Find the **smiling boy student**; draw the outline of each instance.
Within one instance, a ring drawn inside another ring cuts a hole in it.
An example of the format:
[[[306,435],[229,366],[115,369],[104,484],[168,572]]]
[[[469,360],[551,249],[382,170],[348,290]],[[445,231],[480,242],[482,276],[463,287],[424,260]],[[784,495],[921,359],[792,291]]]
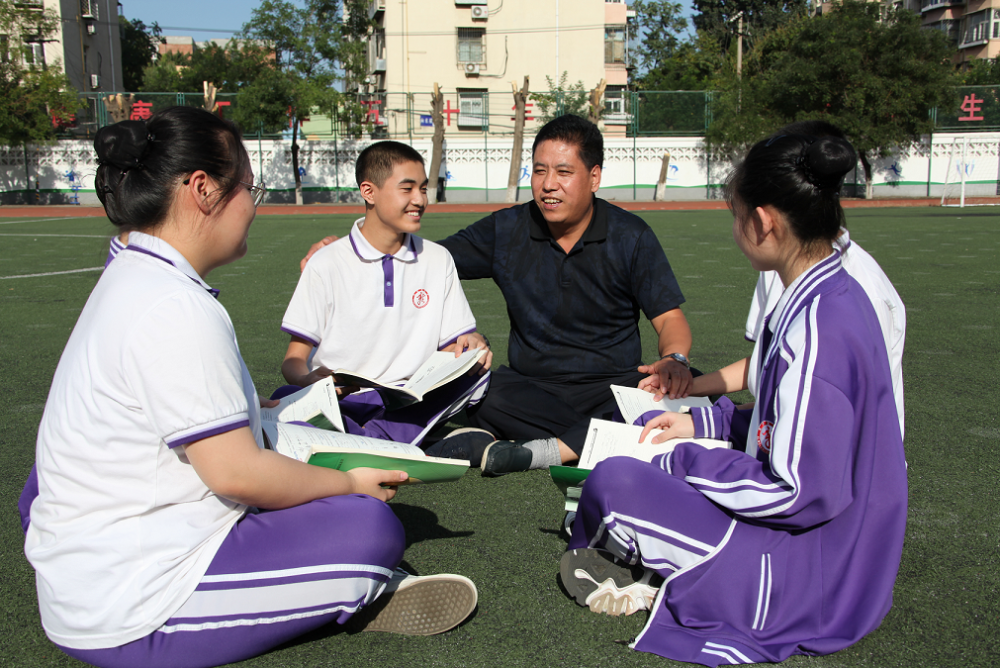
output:
[[[406,144],[386,140],[367,147],[358,157],[355,171],[360,193],[365,202],[365,217],[356,220],[349,234],[314,254],[302,274],[282,322],[282,330],[292,336],[281,370],[290,385],[304,387],[333,374],[333,369],[346,368],[385,383],[405,382],[436,350],[455,352],[489,346],[485,338],[476,332],[476,322],[464,294],[450,253],[439,245],[416,236],[427,202],[427,180],[422,156]],[[341,397],[340,408],[348,432],[418,445],[433,427],[484,396],[488,384],[491,351],[482,359],[482,375],[469,375],[425,395],[423,402],[387,413],[377,392],[367,390]]]

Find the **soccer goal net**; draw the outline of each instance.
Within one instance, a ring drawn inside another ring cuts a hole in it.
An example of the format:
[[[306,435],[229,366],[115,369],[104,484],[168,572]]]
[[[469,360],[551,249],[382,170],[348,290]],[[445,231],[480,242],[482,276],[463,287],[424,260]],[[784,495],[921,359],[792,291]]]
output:
[[[941,200],[941,206],[959,207],[993,205],[997,203],[995,198],[1000,194],[1000,145],[995,141],[985,141],[961,137],[953,140],[947,154],[947,168]]]

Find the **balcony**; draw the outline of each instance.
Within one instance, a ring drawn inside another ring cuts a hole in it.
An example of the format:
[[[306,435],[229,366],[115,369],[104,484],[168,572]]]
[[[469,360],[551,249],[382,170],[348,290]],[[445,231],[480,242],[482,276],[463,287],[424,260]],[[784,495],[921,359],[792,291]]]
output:
[[[954,6],[963,6],[966,4],[965,0],[921,0],[921,13]]]
[[[369,5],[368,10],[368,18],[371,20],[381,13],[385,11],[386,7],[386,0],[372,0]]]

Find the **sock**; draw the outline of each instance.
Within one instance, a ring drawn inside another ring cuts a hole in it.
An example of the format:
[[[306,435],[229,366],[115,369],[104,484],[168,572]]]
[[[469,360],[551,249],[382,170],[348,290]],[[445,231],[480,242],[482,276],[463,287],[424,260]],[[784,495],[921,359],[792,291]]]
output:
[[[557,438],[551,438],[547,439],[538,439],[525,442],[524,446],[532,452],[532,459],[529,469],[543,469],[547,468],[551,465],[561,465],[561,459],[558,442]]]

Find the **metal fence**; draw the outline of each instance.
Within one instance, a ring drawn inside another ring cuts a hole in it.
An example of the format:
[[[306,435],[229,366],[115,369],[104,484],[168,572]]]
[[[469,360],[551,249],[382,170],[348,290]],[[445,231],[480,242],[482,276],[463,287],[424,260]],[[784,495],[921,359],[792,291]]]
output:
[[[334,117],[316,116],[304,120],[302,132],[313,139],[352,138],[429,138],[434,133],[430,93],[388,93],[345,95],[340,110]],[[709,91],[610,91],[604,96],[601,117],[606,135],[640,137],[704,135],[712,121],[713,93]],[[464,137],[509,135],[514,130],[514,110],[511,95],[507,93],[452,91],[444,95],[444,121],[448,135]],[[932,110],[936,132],[997,131],[1000,127],[1000,86],[965,86],[955,88],[955,112],[948,113]],[[548,120],[566,112],[586,116],[588,112],[588,92],[584,91],[532,92],[526,107],[526,131],[530,135]],[[107,95],[89,93],[80,95],[81,107],[72,123],[59,129],[59,136],[66,138],[86,137],[112,121]],[[131,93],[130,119],[144,119],[163,108],[176,105],[204,107],[206,101],[201,93]],[[216,98],[217,114],[230,115],[237,109],[238,97],[235,93],[219,93]],[[259,128],[243,128],[248,136],[278,136],[289,133],[289,128]]]

